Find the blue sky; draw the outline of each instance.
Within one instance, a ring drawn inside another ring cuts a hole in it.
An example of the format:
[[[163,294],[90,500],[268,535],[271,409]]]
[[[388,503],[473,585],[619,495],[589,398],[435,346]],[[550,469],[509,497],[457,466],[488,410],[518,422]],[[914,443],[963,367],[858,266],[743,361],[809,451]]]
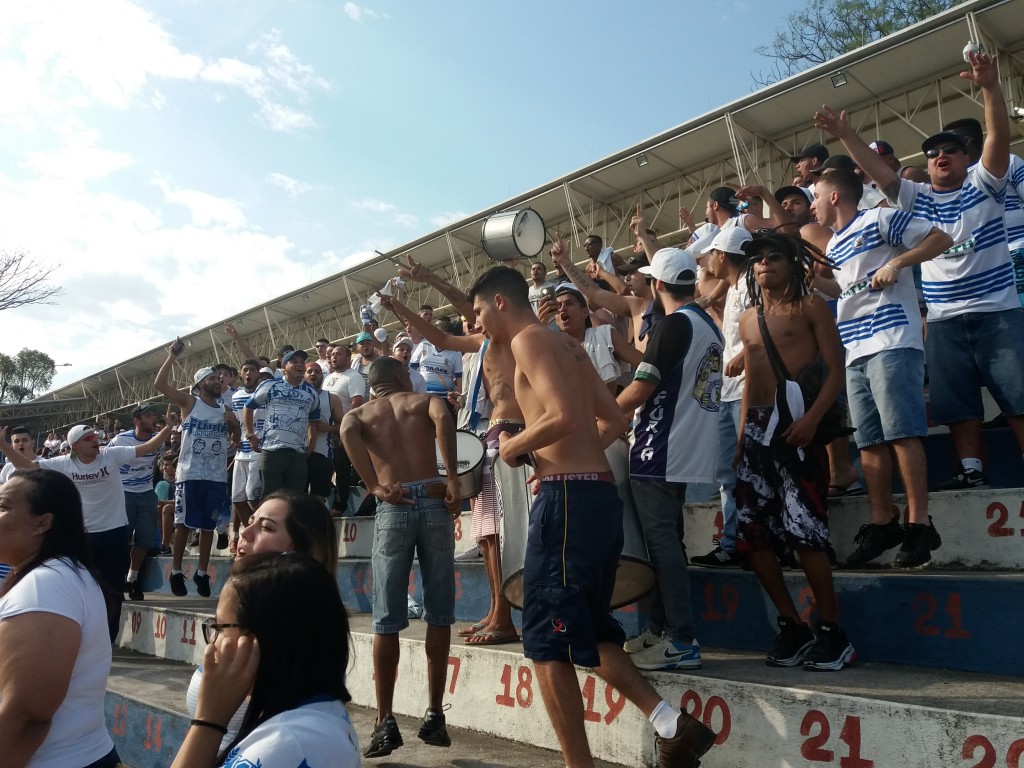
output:
[[[336,0],[34,1],[6,6],[0,21],[0,249],[27,249],[41,264],[54,266],[53,280],[67,290],[57,305],[9,310],[1,314],[0,350],[9,354],[29,345],[73,366],[59,369],[55,385],[64,385],[195,329],[324,276],[559,176],[754,90],[752,73],[769,69],[769,62],[753,53],[803,0],[758,3],[484,2],[347,2]]]

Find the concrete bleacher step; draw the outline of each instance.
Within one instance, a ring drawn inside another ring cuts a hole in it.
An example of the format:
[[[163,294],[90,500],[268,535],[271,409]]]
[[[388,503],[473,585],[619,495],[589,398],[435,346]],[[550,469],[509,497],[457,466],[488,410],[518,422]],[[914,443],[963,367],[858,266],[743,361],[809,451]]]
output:
[[[124,766],[132,768],[165,768],[171,764],[188,728],[188,718],[184,704],[186,691],[194,669],[192,664],[168,661],[122,649],[116,649],[105,704],[106,717]],[[396,716],[406,745],[380,763],[424,768],[450,765],[499,766],[506,768],[561,768],[564,764],[559,753],[530,745],[495,738],[491,735],[456,727],[448,728],[454,744],[450,750],[427,747],[416,738],[421,712],[413,716]],[[348,710],[362,744],[367,743],[377,715],[373,709],[349,703]],[[610,768],[611,763],[603,762],[602,767]]]
[[[821,764],[858,768],[959,766],[972,757],[983,766],[991,753],[1015,768],[1024,748],[1024,680],[1011,677],[860,662],[840,673],[813,673],[798,669],[774,669],[763,665],[763,654],[705,647],[702,671],[645,673],[662,696],[703,720],[719,734],[717,746],[701,763],[708,768],[788,767]],[[532,663],[523,658],[521,644],[490,647],[468,646],[454,639],[449,659],[446,698],[450,725],[553,750],[557,744],[545,715]],[[164,661],[143,662],[147,657],[131,656],[135,665],[157,670],[129,677],[116,667],[106,705],[115,736],[143,755],[153,752],[157,731],[164,742],[180,743],[185,722],[159,712],[179,710],[192,668]],[[652,765],[655,761],[652,732],[640,713],[589,670],[578,669],[591,748],[597,758],[624,765]],[[155,603],[138,607],[122,633],[119,645],[163,659],[196,662],[205,650],[200,631],[193,646],[190,630],[213,612],[214,601],[182,601],[170,608]],[[413,620],[403,636],[395,710],[414,717],[421,716],[425,705],[424,622]],[[373,707],[372,638],[369,616],[355,614],[351,617],[353,652],[348,684],[355,704]],[[478,764],[518,765],[504,754],[493,764],[473,755]],[[141,762],[125,761],[136,768],[167,763]],[[160,694],[153,685],[174,688],[171,694]],[[364,740],[372,726],[367,724],[358,730]]]

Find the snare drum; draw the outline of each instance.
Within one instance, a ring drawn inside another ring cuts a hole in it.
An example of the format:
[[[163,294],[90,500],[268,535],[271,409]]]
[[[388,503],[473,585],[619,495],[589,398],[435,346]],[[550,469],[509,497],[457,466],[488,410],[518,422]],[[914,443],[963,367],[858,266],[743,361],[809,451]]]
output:
[[[484,459],[486,450],[483,440],[474,433],[467,430],[456,430],[456,462],[460,488],[464,500],[480,494],[483,482]],[[440,447],[435,441],[437,471],[439,476],[446,477],[447,475]]]
[[[520,210],[494,214],[485,220],[481,233],[481,241],[483,249],[492,260],[501,261],[522,258],[532,258],[538,255],[544,247],[546,237],[544,221],[534,209],[526,208]]]

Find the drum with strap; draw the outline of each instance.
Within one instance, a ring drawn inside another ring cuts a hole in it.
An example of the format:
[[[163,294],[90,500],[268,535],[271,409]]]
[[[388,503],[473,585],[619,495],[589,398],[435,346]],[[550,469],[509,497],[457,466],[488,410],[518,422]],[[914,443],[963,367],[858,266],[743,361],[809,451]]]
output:
[[[473,432],[466,430],[456,430],[456,462],[460,488],[464,500],[480,494],[483,482],[484,460],[486,448],[483,441]],[[439,476],[446,477],[447,474],[439,445],[435,442],[437,472]]]
[[[485,220],[481,233],[481,243],[484,250],[492,260],[501,261],[523,258],[532,258],[538,255],[544,247],[546,237],[544,221],[537,212],[529,208],[494,214]]]

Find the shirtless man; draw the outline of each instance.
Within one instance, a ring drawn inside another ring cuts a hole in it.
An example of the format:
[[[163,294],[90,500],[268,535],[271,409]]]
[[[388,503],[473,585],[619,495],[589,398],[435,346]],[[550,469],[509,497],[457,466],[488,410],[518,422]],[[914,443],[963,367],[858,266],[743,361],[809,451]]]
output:
[[[407,594],[414,553],[418,556],[423,586],[429,704],[418,735],[428,745],[450,747],[442,706],[455,603],[454,548],[454,519],[459,516],[462,501],[458,478],[454,423],[442,398],[412,393],[407,368],[396,358],[380,357],[371,364],[367,378],[377,397],[344,416],[340,436],[353,465],[377,503],[372,560],[374,583],[373,618],[374,641],[373,654],[378,721],[363,755],[368,758],[387,756],[403,743],[392,709],[400,653],[399,632],[408,626]],[[435,438],[440,448],[447,478],[437,476]]]
[[[446,349],[467,353],[481,353],[483,358],[483,373],[487,396],[492,405],[488,429],[484,439],[487,449],[482,490],[473,500],[472,536],[479,546],[487,573],[491,597],[488,614],[482,619],[458,631],[469,645],[493,645],[519,640],[512,620],[510,603],[503,594],[499,538],[499,524],[503,511],[498,475],[504,469],[493,464],[497,456],[498,436],[503,430],[514,434],[524,427],[522,412],[514,397],[513,382],[515,363],[508,345],[486,340],[482,335],[456,336],[444,333],[395,298],[381,296],[382,305],[390,310],[412,330],[416,330],[439,349]],[[446,283],[448,292],[459,292],[457,288]]]
[[[579,344],[563,334],[552,334],[531,311],[526,280],[512,268],[497,266],[484,273],[468,290],[480,325],[494,344],[510,345],[516,364],[514,390],[528,426],[516,436],[501,434],[500,455],[508,463],[516,466],[532,455],[540,488],[533,506],[524,567],[523,641],[526,656],[533,659],[546,708],[568,768],[584,768],[594,765],[584,728],[583,704],[574,664],[590,667],[642,710],[656,728],[661,766],[693,766],[713,744],[714,733],[661,698],[634,667],[621,647],[626,637],[609,608],[622,541],[622,507],[604,450],[625,428],[627,422]]]
[[[808,292],[806,277],[813,261],[794,238],[782,234],[756,238],[744,244],[744,252],[751,257],[753,283],[748,282],[752,306],[739,319],[746,377],[742,403],[743,423],[737,446],[735,496],[738,520],[738,550],[744,553],[778,612],[779,637],[775,648],[766,655],[768,665],[838,671],[855,658],[855,650],[838,624],[839,612],[828,555],[827,490],[829,477],[824,446],[814,437],[820,421],[837,397],[844,383],[843,351],[836,325],[827,303]],[[803,398],[795,381],[779,387],[759,325],[758,316],[762,315],[787,372],[794,377],[821,356],[828,373],[814,402],[804,412]],[[815,634],[803,623],[787,587],[776,555],[791,547],[796,550],[815,599],[819,619]]]

